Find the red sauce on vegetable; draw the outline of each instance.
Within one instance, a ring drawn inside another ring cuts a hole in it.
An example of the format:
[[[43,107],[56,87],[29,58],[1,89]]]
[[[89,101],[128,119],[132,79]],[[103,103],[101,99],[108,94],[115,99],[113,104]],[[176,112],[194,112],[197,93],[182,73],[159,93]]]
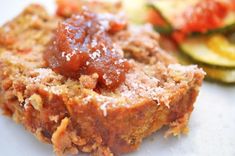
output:
[[[121,57],[121,55],[115,47],[112,42],[110,35],[124,29],[127,25],[122,20],[115,18],[110,14],[97,14],[87,11],[83,11],[81,14],[75,15],[63,22],[59,24],[56,32],[55,37],[49,46],[45,54],[45,59],[48,65],[55,71],[65,76],[77,79],[82,75],[90,75],[96,73],[99,75],[98,84],[109,89],[113,89],[119,86],[125,79],[125,74],[129,69],[130,67],[127,61]]]
[[[155,26],[166,26],[167,24],[161,16],[156,10],[150,8],[148,11],[148,15],[146,20],[148,20],[146,21],[154,25]]]
[[[203,33],[208,31],[209,30],[214,29],[219,27],[223,24],[223,20],[226,16],[229,10],[229,7],[227,3],[220,2],[215,0],[203,0],[193,6],[191,6],[187,9],[185,11],[179,18],[183,19],[183,23],[181,26],[180,30],[176,32],[173,36],[178,41],[182,41],[186,35],[187,35],[192,32],[199,32]]]

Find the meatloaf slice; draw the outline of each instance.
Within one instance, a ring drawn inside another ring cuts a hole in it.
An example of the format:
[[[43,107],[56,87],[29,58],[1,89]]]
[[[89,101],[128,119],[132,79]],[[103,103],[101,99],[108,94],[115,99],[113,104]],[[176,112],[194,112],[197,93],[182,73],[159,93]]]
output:
[[[57,155],[61,155],[67,153],[87,152],[96,155],[110,155],[123,153],[132,151],[138,148],[143,138],[158,130],[163,126],[169,126],[170,128],[166,135],[177,135],[183,132],[187,132],[187,123],[204,76],[204,72],[195,66],[181,66],[157,45],[157,33],[132,30],[131,26],[125,33],[120,33],[113,37],[113,41],[122,49],[129,62],[133,67],[127,72],[125,82],[113,91],[102,89],[98,92],[93,89],[97,82],[97,74],[89,75],[82,75],[79,80],[72,80],[56,73],[46,66],[43,57],[43,53],[52,36],[60,18],[49,16],[41,6],[37,5],[31,5],[24,10],[20,15],[0,28],[0,105],[5,115],[11,116],[13,120],[24,125],[27,130],[31,132],[40,140],[52,144]],[[141,41],[141,36],[146,39]],[[136,28],[135,29],[142,30],[142,28]]]

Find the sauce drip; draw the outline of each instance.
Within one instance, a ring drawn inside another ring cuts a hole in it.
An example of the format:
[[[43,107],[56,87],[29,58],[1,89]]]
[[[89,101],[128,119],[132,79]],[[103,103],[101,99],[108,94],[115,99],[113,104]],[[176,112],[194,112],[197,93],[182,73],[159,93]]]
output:
[[[78,79],[82,75],[90,75],[94,73],[97,73],[99,77],[98,80],[98,85],[110,89],[114,89],[120,85],[125,79],[125,73],[129,70],[130,66],[128,62],[124,59],[122,57],[120,53],[117,49],[112,42],[110,35],[124,29],[126,27],[126,23],[110,14],[96,14],[85,10],[77,15],[75,15],[63,22],[59,24],[55,34],[54,38],[49,45],[44,55],[44,57],[49,67],[53,69],[54,71],[71,78]]]

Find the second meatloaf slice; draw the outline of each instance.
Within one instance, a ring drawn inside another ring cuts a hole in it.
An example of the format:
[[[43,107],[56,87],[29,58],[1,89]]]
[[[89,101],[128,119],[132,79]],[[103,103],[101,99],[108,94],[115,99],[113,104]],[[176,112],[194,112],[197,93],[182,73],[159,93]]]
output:
[[[2,27],[0,33],[0,84],[1,88],[0,93],[0,105],[5,114],[13,118],[13,120],[22,124],[40,140],[53,144],[55,152],[59,155],[66,153],[76,153],[79,151],[92,153],[98,155],[109,155],[129,152],[137,149],[143,138],[158,130],[165,125],[170,127],[170,130],[166,133],[176,135],[187,130],[187,123],[204,76],[204,72],[195,66],[182,66],[176,63],[174,59],[158,47],[157,40],[157,34],[142,28],[130,28],[120,33],[113,37],[113,41],[124,51],[124,54],[133,67],[126,73],[126,80],[117,88],[113,92],[103,89],[98,92],[93,90],[97,80],[97,75],[82,75],[79,80],[72,80],[56,73],[46,66],[43,56],[46,46],[51,38],[59,20],[57,17],[50,17],[42,7],[38,5],[32,5],[27,8],[16,18]],[[141,36],[143,40],[142,39],[136,36]]]

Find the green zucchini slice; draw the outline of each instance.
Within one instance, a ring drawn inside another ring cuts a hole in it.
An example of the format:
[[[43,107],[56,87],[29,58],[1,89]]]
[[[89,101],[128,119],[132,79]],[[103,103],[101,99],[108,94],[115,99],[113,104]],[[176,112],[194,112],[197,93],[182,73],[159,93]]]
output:
[[[224,69],[216,68],[215,66],[215,68],[207,66],[202,66],[202,67],[207,74],[207,78],[211,80],[214,80],[225,83],[235,83],[235,69]]]
[[[228,84],[233,83],[235,84],[235,69],[225,68],[218,67],[209,65],[201,64],[201,63],[194,60],[189,57],[183,53],[178,52],[176,53],[175,53],[177,60],[178,58],[179,63],[186,65],[193,64],[198,64],[199,67],[203,68],[203,70],[207,73],[206,75],[206,79],[209,80],[217,81],[219,82]]]
[[[201,36],[199,37],[193,37],[185,39],[182,43],[179,43],[179,47],[183,53],[184,53],[194,60],[203,64],[214,66],[229,68],[234,68],[235,70],[235,60],[220,54],[216,52],[207,45],[208,38],[212,37],[210,36]]]

